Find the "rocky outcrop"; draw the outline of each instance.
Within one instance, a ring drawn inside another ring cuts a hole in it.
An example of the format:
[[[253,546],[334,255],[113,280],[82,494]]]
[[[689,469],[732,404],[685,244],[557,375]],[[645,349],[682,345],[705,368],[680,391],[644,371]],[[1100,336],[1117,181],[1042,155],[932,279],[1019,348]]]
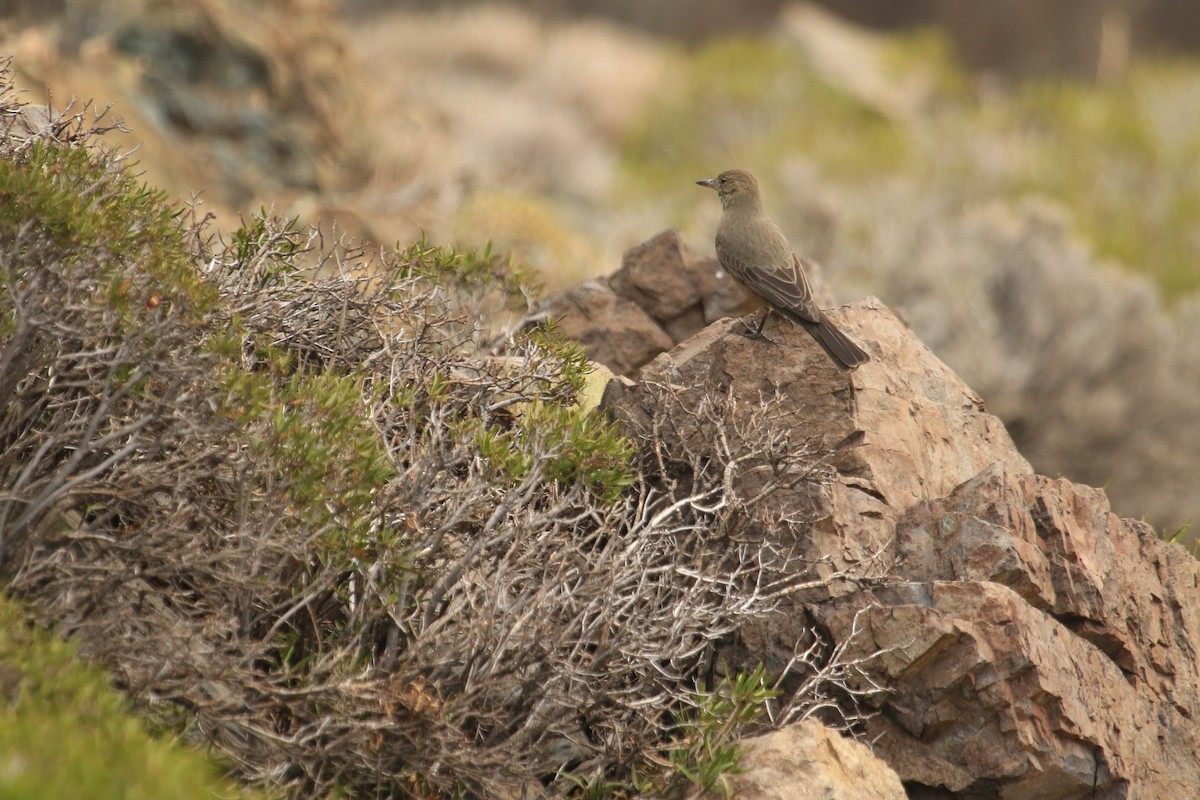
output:
[[[752,456],[753,442],[719,442],[712,415],[675,411],[703,408],[707,397],[732,397],[729,414],[764,417],[789,448],[809,448],[829,480],[802,483],[746,525],[747,535],[774,537],[825,580],[796,595],[787,613],[744,627],[728,657],[778,670],[791,659],[797,638],[813,625],[869,664],[868,675],[889,690],[872,696],[863,733],[916,797],[1095,798],[1189,796],[1200,783],[1200,730],[1193,712],[1199,707],[1200,567],[1180,546],[1159,540],[1147,525],[1115,516],[1101,490],[1035,475],[980,399],[881,303],[871,298],[830,313],[837,323],[869,351],[873,360],[850,374],[839,373],[805,332],[777,319],[767,327],[767,339],[747,340],[735,318],[718,321],[641,366],[637,381],[612,381],[602,404],[633,432],[669,429],[681,448],[731,449],[730,458]],[[665,234],[634,253],[607,287],[666,331],[663,320],[707,320],[703,290],[685,291],[694,281],[673,280],[697,264]],[[655,276],[637,263],[639,252],[676,253],[672,275]],[[730,483],[734,492],[753,493],[755,472]]]
[[[1031,474],[1031,469],[1014,447],[999,421],[984,411],[982,401],[913,336],[912,332],[877,300],[867,300],[831,317],[870,352],[873,362],[843,376],[806,332],[777,318],[766,327],[767,339],[753,340],[742,335],[742,323],[732,318],[718,322],[642,367],[637,384],[612,383],[606,397],[607,408],[633,432],[644,435],[663,412],[657,386],[670,385],[681,408],[698,408],[706,396],[726,394],[739,399],[748,415],[768,404],[773,426],[818,451],[861,433],[861,444],[840,450],[832,459],[838,479],[819,486],[801,486],[779,501],[793,505],[795,510],[775,509],[775,517],[815,514],[817,527],[828,535],[810,537],[807,555],[830,573],[850,570],[891,545],[901,516],[918,503],[938,499],[989,466],[996,465],[1014,474]],[[671,428],[681,447],[714,439],[706,418],[684,414],[672,418]],[[786,656],[767,653],[768,665]]]

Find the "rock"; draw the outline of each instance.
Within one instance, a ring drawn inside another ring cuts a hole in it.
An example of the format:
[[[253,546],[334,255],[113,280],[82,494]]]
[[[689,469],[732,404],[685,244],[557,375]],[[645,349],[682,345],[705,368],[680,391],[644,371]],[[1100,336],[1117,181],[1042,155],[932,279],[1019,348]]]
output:
[[[752,301],[736,282],[721,272],[714,258],[693,258],[677,232],[670,229],[625,252],[621,269],[607,279],[592,281],[550,295],[539,306],[536,313],[557,318],[560,330],[583,344],[590,359],[607,365],[615,374],[632,374],[660,353],[700,331],[711,322],[753,307]]]
[[[1111,515],[1101,491],[1039,476],[1017,476],[989,468],[941,501],[915,506],[896,529],[907,583],[874,592],[859,653],[892,649],[879,663],[893,692],[881,706],[885,713],[870,720],[868,734],[905,780],[968,794],[1001,783],[1011,797],[1120,797],[1188,797],[1200,786],[1200,733],[1193,715],[1199,701],[1195,650],[1200,637],[1200,612],[1192,598],[1200,581],[1200,565],[1180,547],[1157,539],[1148,525]],[[842,597],[815,612],[822,623],[844,634],[863,602]]]
[[[868,611],[861,651],[884,649],[879,674],[895,690],[885,703],[884,713],[871,718],[866,728],[879,753],[908,784],[948,790],[955,797],[987,796],[992,787],[1004,787],[1004,798],[1189,797],[1200,783],[1195,754],[1198,742],[1195,723],[1169,701],[1133,683],[1104,651],[1002,585],[983,581],[942,581],[893,585],[874,593],[879,606]],[[836,636],[845,634],[859,606],[842,598],[818,614]]]
[[[907,796],[898,776],[864,744],[841,736],[812,719],[740,742],[747,749],[740,765],[746,772],[729,779],[730,796],[744,800],[906,800]]]
[[[615,293],[639,305],[659,323],[664,323],[700,304],[701,289],[688,273],[692,263],[686,247],[676,231],[668,230],[628,250],[623,256],[621,268],[607,280]]]
[[[669,333],[674,344],[693,335],[713,321],[753,306],[753,302],[741,287],[721,270],[714,257],[693,258],[676,230],[667,230],[624,253],[621,268],[608,279],[608,283],[615,293],[639,305]]]
[[[810,517],[825,535],[808,537],[806,557],[825,561],[830,570],[849,570],[889,546],[901,516],[918,503],[947,496],[956,486],[994,464],[1015,474],[1031,474],[1031,468],[1017,452],[1000,422],[985,411],[981,400],[912,335],[911,331],[877,300],[868,299],[830,316],[869,351],[873,360],[850,374],[840,373],[806,331],[777,317],[766,327],[767,340],[743,337],[737,320],[722,320],[644,366],[634,387],[612,384],[602,405],[636,435],[644,436],[656,422],[669,417],[668,447],[715,448],[711,419],[689,413],[708,399],[725,395],[738,399],[737,415],[769,414],[774,429],[787,432],[796,447],[809,447],[816,457],[846,438],[862,434],[862,444],[840,451],[831,461],[838,479],[823,485],[801,484],[772,513],[781,518]],[[664,405],[659,388],[672,386],[674,402]],[[733,458],[741,457],[748,443],[733,442]]]
[[[789,664],[798,644],[816,633],[846,646],[844,659],[864,659],[866,677],[889,691],[858,697],[874,713],[861,723],[877,754],[896,771],[911,797],[1104,798],[1193,796],[1200,783],[1200,657],[1200,564],[1178,545],[1159,540],[1147,524],[1116,517],[1102,491],[1034,474],[998,420],[986,411],[981,400],[878,300],[869,299],[829,312],[836,323],[868,350],[873,360],[851,373],[839,373],[805,332],[779,319],[768,325],[765,339],[747,340],[733,319],[718,321],[644,365],[636,382],[611,381],[600,404],[636,437],[655,429],[664,452],[696,454],[699,463],[737,464],[724,485],[738,497],[752,497],[774,478],[782,453],[810,458],[816,474],[768,497],[739,523],[738,540],[763,539],[797,559],[811,581],[786,598],[779,614],[742,626],[733,645],[717,656],[732,670],[763,664],[776,674]],[[646,299],[656,280],[644,263],[622,278],[622,291],[651,307],[668,292]],[[777,760],[752,767],[748,780],[770,784]],[[657,263],[680,263],[675,246],[661,240],[643,252],[668,253]],[[693,300],[677,286],[678,306]]]
[[[586,377],[583,388],[577,400],[577,405],[581,410],[588,411],[598,407],[609,382],[617,377],[603,364],[592,362],[589,365],[591,370]]]
[[[554,294],[543,302],[536,313],[553,317],[560,332],[579,341],[590,359],[605,365],[616,374],[630,374],[655,355],[672,345],[671,339],[655,321],[637,305],[617,295],[602,281],[589,281]]]

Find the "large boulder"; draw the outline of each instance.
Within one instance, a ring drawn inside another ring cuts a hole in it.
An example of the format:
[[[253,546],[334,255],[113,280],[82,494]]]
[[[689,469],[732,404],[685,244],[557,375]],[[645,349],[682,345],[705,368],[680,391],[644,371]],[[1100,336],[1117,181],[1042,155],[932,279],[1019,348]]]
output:
[[[772,478],[770,449],[809,453],[824,479],[800,481],[744,520],[745,535],[768,538],[816,575],[773,616],[745,626],[724,656],[732,667],[786,667],[804,636],[827,635],[845,660],[864,660],[864,679],[887,689],[860,693],[860,731],[903,781],[910,797],[1101,798],[1192,796],[1200,782],[1200,671],[1195,653],[1200,646],[1200,567],[1182,547],[1158,539],[1148,525],[1112,515],[1103,491],[1036,475],[983,402],[878,300],[870,299],[830,312],[831,318],[869,352],[873,360],[851,373],[840,373],[805,331],[775,318],[761,339],[748,339],[736,318],[717,321],[641,366],[636,380],[612,380],[601,404],[635,436],[654,430],[666,449],[692,452],[719,462],[761,466],[729,472],[728,491],[751,497]],[[607,281],[653,320],[677,318],[662,302],[678,281],[643,270]],[[703,291],[685,296],[689,309],[704,308]]]
[[[777,499],[795,510],[775,509],[774,518],[807,517],[823,535],[806,536],[807,555],[827,573],[848,571],[891,547],[899,519],[916,504],[941,498],[982,470],[996,465],[1014,474],[1027,475],[1033,471],[1016,450],[1000,422],[984,410],[982,401],[918,340],[909,328],[877,300],[869,299],[829,316],[867,349],[873,360],[851,373],[841,373],[804,329],[776,317],[767,325],[765,339],[748,339],[739,320],[723,319],[643,366],[637,383],[612,382],[604,406],[633,433],[644,436],[665,415],[672,415],[669,436],[677,437],[680,447],[718,446],[708,417],[687,412],[702,406],[705,398],[728,395],[736,400],[743,415],[769,414],[773,426],[816,455],[829,448],[837,480],[816,484],[805,483]],[[676,403],[668,408],[662,403],[662,386],[670,386]],[[754,446],[734,441],[732,458],[744,455],[736,449]],[[835,447],[851,439],[857,446]],[[776,654],[762,654],[770,663]]]
[[[1017,476],[992,467],[959,487],[946,498],[916,506],[896,526],[903,582],[875,590],[866,598],[839,598],[814,610],[837,638],[849,634],[860,609],[868,608],[850,657],[883,650],[879,674],[892,690],[866,728],[882,756],[910,782],[975,797],[988,786],[1005,786],[1005,797],[1192,797],[1200,785],[1200,729],[1194,716],[1198,701],[1196,647],[1200,639],[1200,611],[1196,599],[1200,565],[1179,546],[1159,540],[1147,525],[1111,514],[1102,491],[1036,475]]]

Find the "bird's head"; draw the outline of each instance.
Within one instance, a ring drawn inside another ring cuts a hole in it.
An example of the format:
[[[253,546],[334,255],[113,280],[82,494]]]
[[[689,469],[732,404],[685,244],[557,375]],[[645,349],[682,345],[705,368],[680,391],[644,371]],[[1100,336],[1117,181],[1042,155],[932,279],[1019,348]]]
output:
[[[720,198],[723,208],[757,208],[761,206],[761,198],[757,181],[750,173],[744,170],[736,169],[722,172],[715,179],[699,180],[696,184],[714,189]]]

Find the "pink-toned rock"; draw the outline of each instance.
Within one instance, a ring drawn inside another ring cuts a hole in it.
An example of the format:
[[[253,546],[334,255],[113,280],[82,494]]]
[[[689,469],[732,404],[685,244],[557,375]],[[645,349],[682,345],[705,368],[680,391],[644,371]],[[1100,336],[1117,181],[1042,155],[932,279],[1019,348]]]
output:
[[[638,305],[658,322],[665,323],[691,308],[700,306],[702,291],[693,274],[694,260],[677,232],[669,229],[626,251],[623,256],[621,268],[608,279],[608,284],[616,294]]]
[[[930,583],[904,583],[876,590],[870,598],[876,604],[859,623],[866,630],[851,655],[883,650],[875,671],[893,690],[866,728],[876,750],[909,784],[948,790],[953,797],[986,796],[1004,786],[1003,798],[1193,797],[1200,780],[1196,755],[1200,740],[1190,707],[1180,706],[1135,681],[1099,648],[1005,586],[985,581],[944,581]],[[817,617],[838,637],[846,636],[864,598],[842,597],[817,610]]]
[[[1190,593],[1200,580],[1197,562],[1180,547],[1160,541],[1148,525],[1111,514],[1103,491],[1041,476],[1014,476],[988,469],[941,501],[914,508],[898,525],[898,539],[907,577],[916,580],[981,580],[1010,586],[1029,604],[1054,616],[1066,627],[1101,650],[1134,682],[1169,699],[1180,687],[1180,678],[1194,669],[1190,640],[1200,636],[1200,611],[1171,597]]]
[[[1152,797],[1186,797],[1200,785],[1200,733],[1193,715],[1200,702],[1196,646],[1200,639],[1200,611],[1194,599],[1200,580],[1200,564],[1177,545],[1160,541],[1146,524],[1115,517],[1101,491],[1065,481],[988,469],[944,499],[915,507],[897,525],[904,578],[915,582],[874,593],[871,599],[884,607],[871,612],[863,648],[904,646],[880,661],[896,691],[871,724],[882,751],[905,779],[967,791],[999,779],[1018,797],[1089,796],[1093,788],[1118,798],[1131,788]],[[840,601],[817,612],[830,627],[845,631],[860,601]],[[904,769],[898,757],[917,767],[917,752],[936,753],[940,768]],[[959,777],[947,781],[945,767],[953,767]],[[961,741],[969,731],[970,748]]]
[[[667,230],[639,245],[629,249],[623,256],[621,268],[607,280],[614,293],[640,306],[667,331],[674,343],[679,343],[718,319],[752,309],[755,303],[737,283],[722,271],[714,257],[695,258],[675,230]]]
[[[732,318],[715,324],[643,367],[639,383],[630,388],[611,383],[605,406],[634,432],[644,433],[669,409],[661,406],[656,386],[673,386],[680,410],[699,408],[704,398],[730,394],[745,414],[768,414],[774,427],[788,432],[797,444],[820,451],[858,433],[863,436],[862,444],[841,451],[831,459],[839,478],[822,486],[803,484],[782,500],[795,506],[795,513],[777,508],[778,517],[817,516],[817,526],[831,535],[811,538],[809,558],[825,560],[830,570],[852,568],[855,561],[883,549],[894,537],[898,518],[919,502],[939,498],[990,465],[999,464],[1015,474],[1032,473],[1000,423],[983,409],[982,401],[914,337],[910,329],[877,300],[869,299],[830,314],[833,319],[866,348],[873,359],[852,373],[840,373],[806,331],[778,317],[767,326],[767,339],[750,339],[741,334],[741,324]],[[682,413],[670,423],[675,435],[697,447],[714,440],[709,421]]]

